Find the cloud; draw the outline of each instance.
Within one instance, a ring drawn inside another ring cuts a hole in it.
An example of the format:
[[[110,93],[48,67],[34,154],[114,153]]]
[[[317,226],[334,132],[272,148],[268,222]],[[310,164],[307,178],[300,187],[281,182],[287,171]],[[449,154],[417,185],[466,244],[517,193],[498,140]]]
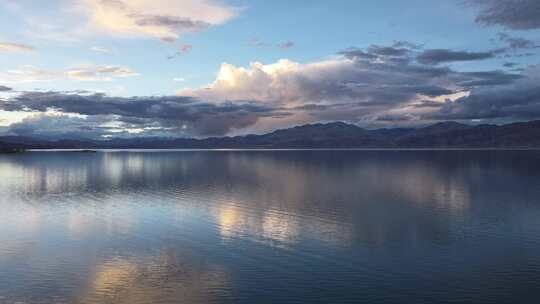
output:
[[[295,46],[295,42],[291,41],[287,41],[280,43],[275,44],[263,41],[258,38],[254,37],[249,40],[249,44],[256,47],[276,47],[283,50],[289,49],[294,47]]]
[[[250,44],[257,47],[264,47],[269,46],[269,44],[263,41],[262,41],[258,38],[254,38],[256,37],[249,39],[249,44]]]
[[[178,50],[179,54],[185,54],[191,51],[193,47],[191,44],[181,44]]]
[[[456,119],[505,120],[519,120],[538,119],[540,115],[540,65],[531,66],[524,70],[522,77],[516,81],[506,85],[481,87],[473,89],[468,96],[461,97],[453,101],[446,102],[437,112],[426,115],[427,118],[441,120]]]
[[[487,59],[494,58],[498,52],[497,51],[477,52],[460,51],[456,51],[445,49],[428,49],[419,54],[416,58],[420,63],[434,65],[443,63],[447,63],[459,61],[469,61],[482,60]]]
[[[185,33],[199,31],[212,26],[221,24],[238,14],[236,9],[207,0],[187,0],[179,1],[157,0],[140,0],[136,1],[116,0],[79,0],[79,7],[87,14],[90,27],[112,34],[145,37],[155,37],[171,43]]]
[[[92,117],[105,123],[92,127],[86,136],[130,136],[137,134],[144,136],[205,136],[262,132],[304,123],[341,120],[359,124],[365,127],[373,127],[423,124],[444,119],[515,119],[526,116],[525,111],[518,115],[514,107],[506,107],[504,100],[535,104],[539,70],[529,69],[520,73],[497,70],[462,72],[449,67],[418,61],[417,56],[425,50],[402,43],[398,45],[346,49],[327,59],[305,63],[284,59],[268,64],[255,62],[246,67],[223,63],[214,81],[203,87],[180,90],[177,96],[117,97],[87,92],[16,92],[0,102],[0,110],[17,112],[22,111],[46,114],[52,112],[68,115],[76,114],[79,119],[65,119],[66,123],[72,120],[73,127],[65,129],[83,133],[78,126],[80,119]],[[75,75],[80,78],[95,78],[95,74],[82,72]],[[536,115],[533,106],[526,106],[531,116]],[[122,72],[112,69],[105,69],[112,74]],[[497,116],[490,110],[499,107]]]
[[[408,122],[421,123],[423,113],[437,110],[447,100],[453,100],[462,97],[475,88],[509,85],[521,79],[522,75],[495,70],[491,71],[462,72],[432,64],[434,59],[427,64],[415,60],[419,48],[395,45],[391,47],[373,46],[364,49],[352,48],[341,51],[334,58],[304,64],[285,59],[269,64],[255,62],[246,67],[240,67],[225,63],[221,67],[215,80],[202,88],[182,90],[177,94],[191,96],[215,102],[226,100],[252,100],[293,113],[293,118],[287,117],[288,124],[295,120],[299,123],[318,121],[343,120],[368,125],[374,122],[389,121],[388,117],[392,117],[395,123],[397,117],[406,117]]]
[[[19,122],[10,125],[4,132],[11,135],[22,136],[42,137],[47,138],[69,138],[90,139],[99,138],[110,134],[114,134],[114,129],[105,127],[110,121],[107,117],[95,116],[84,117],[54,113],[40,113],[28,117]]]
[[[369,52],[363,50],[359,48],[353,47],[346,49],[339,52],[337,53],[344,56],[352,60],[363,60],[370,61],[378,58],[378,56]]]
[[[421,101],[413,105],[414,108],[439,108],[443,105],[441,102],[433,100],[421,100]]]
[[[407,55],[410,51],[410,49],[403,47],[400,48],[392,46],[385,46],[373,45],[369,47],[368,52],[372,54],[386,56],[402,56]]]
[[[513,76],[500,71],[479,73],[459,73],[448,68],[414,63],[409,56],[409,51],[383,49],[382,47],[371,47],[366,50],[352,48],[339,52],[339,57],[322,61],[304,64],[285,59],[280,60],[273,64],[253,63],[248,67],[239,67],[223,63],[214,82],[200,89],[186,89],[179,92],[180,95],[194,96],[207,100],[255,100],[266,103],[296,106],[306,103],[354,103],[359,105],[375,107],[406,103],[420,96],[435,96],[449,94],[457,90],[463,90],[471,86],[482,85],[482,81],[491,83],[515,80]]]
[[[415,43],[408,41],[402,40],[398,40],[393,43],[392,47],[397,48],[406,48],[412,50],[418,50],[423,48],[423,46],[424,45]]]
[[[537,43],[534,42],[534,41],[519,37],[515,37],[508,35],[510,34],[502,33],[498,33],[497,35],[499,40],[507,44],[509,49],[513,50],[526,49],[531,49],[540,47]]]
[[[366,50],[354,47],[350,47],[337,53],[351,59],[360,60],[365,60],[369,61],[374,60],[382,60],[398,62],[408,63],[412,54],[422,49],[422,45],[417,44],[407,41],[395,41],[391,46],[371,45]]]
[[[83,67],[85,66],[77,68],[71,69],[65,72],[66,76],[71,79],[86,81],[93,81],[112,80],[113,78],[126,77],[138,76],[139,74],[132,70],[128,68],[116,66],[91,66]]]
[[[77,127],[65,128],[73,131],[82,132],[79,127],[79,122],[94,116],[101,123],[105,120],[116,127],[105,128],[102,123],[101,127],[91,126],[91,131],[103,133],[104,128],[114,133],[137,130],[141,132],[165,134],[178,137],[186,135],[196,136],[223,135],[235,129],[241,129],[252,125],[263,117],[275,117],[287,115],[283,111],[251,102],[231,102],[213,103],[203,102],[195,98],[176,96],[144,97],[112,97],[96,93],[91,94],[56,92],[27,92],[0,102],[0,109],[7,111],[23,111],[41,113],[54,112],[66,114],[76,114],[78,119],[65,119],[64,123],[73,123]],[[24,125],[24,130],[29,130],[28,125],[44,124],[41,118],[47,120],[51,118],[46,115],[37,120],[34,118],[19,125],[16,125],[17,129],[12,131],[20,130]],[[86,132],[92,136],[96,134]]]
[[[173,59],[178,56],[182,56],[189,53],[193,48],[194,47],[190,44],[181,44],[178,48],[175,54],[168,56],[167,55],[167,59]]]
[[[285,42],[278,44],[278,47],[282,49],[289,49],[295,46],[295,43],[291,41],[286,41],[288,42]]]
[[[508,73],[504,71],[496,70],[494,71],[466,72],[459,73],[454,76],[454,79],[459,86],[471,88],[481,86],[489,86],[506,85],[511,84],[518,80],[522,78],[522,75],[512,73]]]
[[[513,68],[519,65],[518,63],[510,62],[505,62],[503,65],[503,67],[509,68]]]
[[[36,68],[32,66],[27,66],[17,69],[12,69],[0,72],[0,82],[9,83],[23,83],[58,80],[66,79],[70,80],[87,81],[110,81],[116,78],[130,77],[140,75],[131,69],[126,67],[102,65],[84,65],[64,70],[44,70]]]
[[[113,53],[113,50],[112,50],[108,48],[98,46],[94,46],[89,49],[94,52],[107,53]]]
[[[31,52],[35,50],[35,48],[31,46],[24,44],[8,42],[0,42],[0,53],[18,53]]]
[[[12,88],[6,86],[0,85],[0,92],[5,92],[12,91]]]
[[[498,25],[515,30],[530,30],[540,28],[540,1],[536,0],[469,0],[468,2],[480,9],[476,18],[477,23],[488,26]]]

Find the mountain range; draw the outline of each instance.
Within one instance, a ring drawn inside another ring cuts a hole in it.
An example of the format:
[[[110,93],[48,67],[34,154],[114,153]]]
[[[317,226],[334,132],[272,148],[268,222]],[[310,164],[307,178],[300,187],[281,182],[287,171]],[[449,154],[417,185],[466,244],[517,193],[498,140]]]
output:
[[[420,128],[393,128],[369,130],[355,125],[339,122],[310,124],[277,130],[263,135],[252,135],[229,137],[212,137],[203,139],[185,138],[159,138],[155,137],[139,138],[118,138],[106,140],[77,140],[71,139],[51,140],[28,137],[12,136],[0,136],[0,150],[25,149],[128,149],[160,149],[183,148],[210,149],[240,148],[253,149],[306,148],[540,148],[540,120],[502,125],[485,124],[481,125],[470,125],[454,122],[443,122]]]

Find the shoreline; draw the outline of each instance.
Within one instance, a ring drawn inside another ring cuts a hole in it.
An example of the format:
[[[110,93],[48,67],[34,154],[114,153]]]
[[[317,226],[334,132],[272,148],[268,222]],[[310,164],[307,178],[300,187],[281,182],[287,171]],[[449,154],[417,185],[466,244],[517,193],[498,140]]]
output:
[[[535,148],[519,147],[497,148],[466,148],[459,147],[455,148],[175,148],[159,149],[137,148],[116,148],[94,149],[28,149],[21,152],[69,152],[86,153],[109,152],[180,152],[213,151],[217,152],[222,151],[252,151],[256,152],[273,151],[540,151],[540,147]]]

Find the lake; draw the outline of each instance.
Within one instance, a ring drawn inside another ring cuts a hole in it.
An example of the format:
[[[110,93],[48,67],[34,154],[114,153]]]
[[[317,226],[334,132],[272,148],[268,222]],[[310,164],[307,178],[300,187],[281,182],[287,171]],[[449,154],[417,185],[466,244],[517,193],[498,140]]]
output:
[[[0,303],[357,303],[536,303],[540,297],[540,151],[453,151],[403,150],[313,151],[101,151],[97,153],[49,152],[30,152],[0,156]]]

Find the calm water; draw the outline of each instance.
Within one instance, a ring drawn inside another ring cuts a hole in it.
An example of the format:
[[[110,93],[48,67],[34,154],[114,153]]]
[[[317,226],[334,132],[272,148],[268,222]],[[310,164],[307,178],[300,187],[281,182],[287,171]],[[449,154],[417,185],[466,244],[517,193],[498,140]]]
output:
[[[537,303],[540,296],[540,151],[179,151],[173,152],[103,152],[92,154],[61,152],[36,152],[0,156],[0,303],[368,303]]]

